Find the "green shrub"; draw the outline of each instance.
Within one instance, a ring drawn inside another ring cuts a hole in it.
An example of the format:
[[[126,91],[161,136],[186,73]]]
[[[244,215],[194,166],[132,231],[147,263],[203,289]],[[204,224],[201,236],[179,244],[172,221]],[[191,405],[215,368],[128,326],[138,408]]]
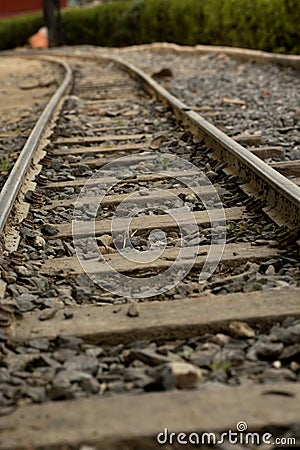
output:
[[[186,45],[205,44],[245,47],[277,52],[300,53],[300,0],[137,0],[127,1],[122,0],[105,3],[99,6],[83,9],[63,10],[63,17],[65,44],[69,45],[88,44],[104,46],[122,46],[163,41],[173,42]],[[42,24],[42,15],[35,15],[0,21],[0,49],[6,49],[25,44],[29,36],[35,32]]]
[[[35,33],[39,28],[43,26],[43,20],[41,14],[22,16],[10,19],[0,20],[0,50],[7,49],[25,45],[27,43],[28,37]]]

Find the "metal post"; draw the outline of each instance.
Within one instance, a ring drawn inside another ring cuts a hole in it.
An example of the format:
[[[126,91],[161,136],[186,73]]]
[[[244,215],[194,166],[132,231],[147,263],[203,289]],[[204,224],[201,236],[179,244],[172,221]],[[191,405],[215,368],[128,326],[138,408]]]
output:
[[[54,47],[62,44],[62,29],[60,9],[60,0],[43,0],[43,9],[44,19],[48,32],[49,47]]]

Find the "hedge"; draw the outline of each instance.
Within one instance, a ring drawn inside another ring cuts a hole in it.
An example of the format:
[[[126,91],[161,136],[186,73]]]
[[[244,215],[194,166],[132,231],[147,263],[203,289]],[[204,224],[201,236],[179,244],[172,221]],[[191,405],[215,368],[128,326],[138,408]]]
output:
[[[84,9],[63,10],[64,36],[66,45],[87,44],[116,47],[162,41],[188,45],[203,44],[244,47],[269,51],[294,54],[300,54],[300,0],[134,0],[130,1],[116,1]],[[0,49],[12,48],[26,44],[28,37],[36,31],[43,23],[41,14],[0,21]]]
[[[41,14],[35,14],[8,19],[4,19],[0,20],[0,49],[2,50],[16,47],[25,45],[29,36],[36,32],[39,28],[43,26],[43,20]]]

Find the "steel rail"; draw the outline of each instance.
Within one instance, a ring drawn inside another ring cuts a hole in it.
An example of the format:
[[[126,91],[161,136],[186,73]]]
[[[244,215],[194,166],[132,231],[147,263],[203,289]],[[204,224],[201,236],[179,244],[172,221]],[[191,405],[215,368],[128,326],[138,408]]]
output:
[[[219,160],[227,163],[230,170],[242,179],[248,193],[255,197],[259,196],[265,211],[278,224],[287,226],[294,231],[299,230],[300,216],[300,187],[288,179],[217,128],[177,98],[170,93],[142,70],[131,64],[119,58],[111,56],[92,56],[58,50],[51,53],[59,57],[71,57],[89,60],[104,60],[113,62],[125,70],[132,76],[142,82],[147,91],[172,108],[177,118],[192,130],[194,134],[204,141],[207,146],[212,148],[215,157]]]
[[[47,57],[42,59],[61,65],[65,71],[65,76],[61,84],[49,101],[35,125],[30,134],[13,168],[0,193],[0,233],[2,233],[6,224],[14,203],[19,192],[35,152],[47,125],[55,110],[60,100],[66,91],[72,80],[72,71],[68,64],[64,62],[56,60],[57,59]],[[23,57],[25,55],[17,55]]]
[[[201,139],[213,150],[217,159],[227,163],[229,168],[242,179],[247,187],[247,191],[260,198],[267,214],[278,223],[286,225],[293,230],[299,230],[300,206],[300,187],[272,168],[260,159],[217,128],[170,93],[142,70],[116,57],[81,55],[75,52],[59,51],[36,53],[30,50],[30,54],[39,57],[45,55],[51,55],[57,57],[69,57],[95,61],[95,60],[112,62],[124,69],[135,78],[142,82],[147,90],[172,108],[177,118],[181,120]]]
[[[160,100],[172,107],[175,114],[180,120],[191,128],[194,133],[203,139],[207,145],[216,151],[218,159],[229,164],[240,177],[243,178],[253,192],[259,192],[260,198],[267,203],[266,212],[274,219],[288,226],[293,229],[298,229],[300,220],[300,187],[282,175],[217,128],[170,93],[153,79],[140,69],[116,57],[104,58],[113,61],[121,67],[125,68],[127,72],[139,79],[151,93],[156,95]]]

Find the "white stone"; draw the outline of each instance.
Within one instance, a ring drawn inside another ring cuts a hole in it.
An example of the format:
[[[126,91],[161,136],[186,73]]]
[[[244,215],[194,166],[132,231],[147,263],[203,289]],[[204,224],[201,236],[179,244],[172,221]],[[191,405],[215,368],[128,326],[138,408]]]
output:
[[[202,372],[200,368],[191,364],[183,362],[172,362],[167,364],[172,371],[175,379],[175,383],[176,387],[182,389],[192,387],[194,386],[202,380]]]

